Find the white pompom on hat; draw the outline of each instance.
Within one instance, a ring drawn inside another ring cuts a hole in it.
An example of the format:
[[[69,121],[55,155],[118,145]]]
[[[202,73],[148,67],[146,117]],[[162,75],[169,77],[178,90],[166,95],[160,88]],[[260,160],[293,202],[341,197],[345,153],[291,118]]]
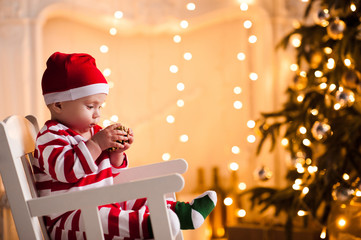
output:
[[[42,89],[45,102],[47,105],[52,103],[73,100],[92,95],[102,93],[108,94],[109,90],[109,87],[106,80],[100,70],[96,66],[95,59],[88,54],[80,53],[67,54],[58,52],[56,52],[50,56],[47,62],[47,67],[42,78]]]

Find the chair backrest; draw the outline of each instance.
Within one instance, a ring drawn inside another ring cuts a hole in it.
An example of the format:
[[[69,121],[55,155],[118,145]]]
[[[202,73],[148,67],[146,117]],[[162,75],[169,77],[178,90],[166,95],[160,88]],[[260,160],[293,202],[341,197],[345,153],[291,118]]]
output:
[[[37,197],[37,193],[34,184],[35,184],[30,162],[33,157],[33,152],[35,148],[35,140],[39,129],[36,118],[32,116],[23,117],[17,116],[11,116],[0,123],[0,172],[10,205],[19,238],[22,239],[48,239],[42,217],[33,217],[28,209],[27,201]]]

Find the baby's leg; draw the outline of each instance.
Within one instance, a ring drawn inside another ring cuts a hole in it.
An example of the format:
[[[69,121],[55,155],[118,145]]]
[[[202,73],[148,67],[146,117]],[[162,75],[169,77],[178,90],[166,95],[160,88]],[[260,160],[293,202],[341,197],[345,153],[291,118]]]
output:
[[[134,239],[140,238],[143,239],[148,239],[153,237],[149,227],[149,212],[148,207],[144,205],[139,207],[138,209],[122,209],[119,204],[112,204],[110,205],[102,206],[99,210],[101,220],[105,238],[108,239],[129,239],[127,238]]]
[[[151,224],[151,216],[149,215],[149,211],[146,199],[144,198],[142,199],[133,200],[117,204],[107,205],[102,207],[100,210],[104,234],[106,238],[113,239],[132,239],[136,238],[147,239],[153,238],[153,234]],[[172,210],[168,209],[168,215],[170,219],[171,226],[173,235],[177,235],[180,230],[180,224],[179,220],[177,216]]]
[[[137,210],[145,206],[149,216],[149,212],[147,204],[147,200],[146,198],[142,198],[140,199],[132,200],[124,202],[123,202],[121,207],[124,209],[130,209]],[[178,218],[174,211],[167,209],[168,210],[168,214],[170,221],[172,233],[175,236],[179,233],[180,229],[180,223]],[[151,215],[147,220],[148,228],[150,237],[153,238],[153,234],[151,224]],[[167,202],[171,203],[175,201],[168,198]]]
[[[217,201],[217,197],[216,192],[212,191],[206,191],[206,192],[197,197],[189,203],[181,202],[173,202],[167,201],[171,209],[175,212],[179,219],[180,223],[180,229],[195,229],[201,226],[208,215],[209,215],[216,205]]]
[[[148,206],[146,204],[146,199],[139,199],[131,201],[106,205],[99,207],[99,214],[101,221],[105,239],[110,239],[114,240],[121,239],[152,239],[153,235],[151,225]],[[52,239],[56,240],[65,239],[84,239],[85,233],[84,224],[81,215],[81,210],[71,211],[66,213],[55,223],[48,229]],[[180,230],[180,225],[178,217],[172,210],[168,209],[173,235],[177,235]]]

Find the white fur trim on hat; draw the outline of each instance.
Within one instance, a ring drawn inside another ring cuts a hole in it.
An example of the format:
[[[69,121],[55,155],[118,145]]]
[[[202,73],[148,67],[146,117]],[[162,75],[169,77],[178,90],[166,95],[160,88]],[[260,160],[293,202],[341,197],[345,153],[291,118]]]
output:
[[[109,88],[108,84],[102,83],[98,83],[100,84],[93,84],[82,87],[72,89],[60,92],[49,93],[44,95],[44,98],[46,105],[57,102],[60,102],[74,100],[84,97],[96,94],[103,93],[108,94],[109,92]]]

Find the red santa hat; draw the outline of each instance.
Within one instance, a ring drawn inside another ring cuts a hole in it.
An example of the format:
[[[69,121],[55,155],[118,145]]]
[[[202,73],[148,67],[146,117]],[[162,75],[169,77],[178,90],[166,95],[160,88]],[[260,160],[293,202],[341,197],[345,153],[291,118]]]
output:
[[[47,105],[52,103],[73,100],[92,95],[102,93],[108,94],[109,88],[106,80],[101,72],[96,66],[95,59],[88,54],[76,53],[72,54],[68,54],[56,52],[50,56],[47,62],[47,68],[44,73],[42,79],[42,89],[45,102]]]

